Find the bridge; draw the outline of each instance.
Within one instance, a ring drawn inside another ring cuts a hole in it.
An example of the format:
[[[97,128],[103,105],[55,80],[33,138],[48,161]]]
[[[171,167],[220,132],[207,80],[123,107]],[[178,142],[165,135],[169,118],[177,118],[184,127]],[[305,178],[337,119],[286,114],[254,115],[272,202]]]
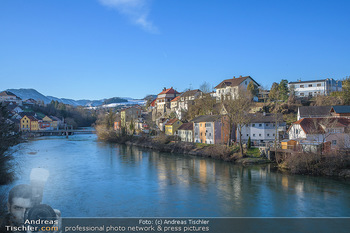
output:
[[[64,129],[60,130],[44,130],[30,131],[27,133],[33,134],[36,136],[65,136],[77,134],[92,134],[96,133],[96,130],[92,129],[87,130],[81,129]]]

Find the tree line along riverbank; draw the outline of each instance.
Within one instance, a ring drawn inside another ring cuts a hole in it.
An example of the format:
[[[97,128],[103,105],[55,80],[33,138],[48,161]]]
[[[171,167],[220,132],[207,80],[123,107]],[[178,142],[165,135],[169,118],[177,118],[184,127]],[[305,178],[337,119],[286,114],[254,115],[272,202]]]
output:
[[[269,160],[264,156],[260,154],[257,148],[253,149],[256,153],[248,153],[252,151],[245,149],[243,157],[239,151],[239,146],[231,146],[210,144],[192,143],[177,141],[176,142],[174,137],[164,135],[164,134],[152,137],[148,136],[142,136],[120,135],[112,129],[107,129],[99,125],[96,130],[99,140],[111,143],[116,143],[123,144],[156,150],[161,152],[178,153],[216,159],[237,164],[245,165],[249,165],[273,163],[281,171],[293,174],[340,177],[345,178],[350,178],[350,157],[347,153],[331,154],[300,153],[287,156],[282,159],[280,157],[278,162]]]

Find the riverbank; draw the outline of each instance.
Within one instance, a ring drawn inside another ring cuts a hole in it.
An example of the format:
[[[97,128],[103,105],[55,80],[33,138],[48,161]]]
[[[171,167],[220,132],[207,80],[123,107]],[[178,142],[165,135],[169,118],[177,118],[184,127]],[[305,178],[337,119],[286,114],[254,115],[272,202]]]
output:
[[[211,158],[243,165],[250,165],[275,163],[262,156],[250,155],[247,152],[243,157],[239,153],[239,148],[234,146],[230,147],[223,145],[192,143],[175,141],[173,137],[162,135],[150,138],[149,136],[129,136],[131,135],[119,136],[114,130],[97,130],[98,139],[104,141],[151,149],[161,152],[175,153],[179,153],[201,157]],[[282,171],[286,171],[291,174],[302,175],[323,176],[336,177],[350,179],[350,155],[344,154],[338,155],[327,155],[303,154],[299,154],[301,153],[287,157],[283,162],[278,164],[277,167]]]
[[[329,153],[325,154],[313,153],[295,153],[285,158],[283,162],[278,165],[280,170],[286,170],[290,173],[295,174],[305,175],[322,176],[326,176],[346,178],[350,178],[350,155],[347,153],[337,152],[339,153]]]
[[[97,129],[97,135],[100,140],[109,142],[122,144],[155,150],[161,152],[178,153],[208,158],[212,158],[225,161],[243,165],[262,164],[272,163],[271,161],[263,157],[247,155],[241,156],[239,153],[239,147],[233,146],[228,148],[226,145],[206,144],[175,141],[174,137],[162,135],[153,138],[146,136],[132,136],[128,135],[122,136],[118,136],[115,132],[111,131],[106,131],[102,132]]]

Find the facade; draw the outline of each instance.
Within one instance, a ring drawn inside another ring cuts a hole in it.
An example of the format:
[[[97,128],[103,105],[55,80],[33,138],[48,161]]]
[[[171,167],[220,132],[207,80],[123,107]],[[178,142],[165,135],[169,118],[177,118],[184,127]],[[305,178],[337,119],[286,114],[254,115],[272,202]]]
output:
[[[172,112],[175,112],[178,107],[178,103],[179,103],[180,96],[178,96],[176,97],[170,101],[170,107]]]
[[[39,130],[39,126],[38,119],[33,116],[27,116],[25,115],[20,121],[20,127],[21,131],[35,131]]]
[[[158,121],[155,121],[159,123],[157,124],[159,128],[160,131],[164,132],[165,130],[165,124],[170,120],[166,118],[161,118],[157,120]]]
[[[220,144],[224,142],[223,141],[221,137],[222,133],[222,125],[223,127],[222,118],[220,115],[204,115],[195,118],[192,120],[193,124],[193,128],[194,140],[195,143],[216,144]]]
[[[185,123],[181,125],[178,129],[178,133],[177,134],[180,138],[181,141],[186,142],[193,142],[193,123],[191,122],[187,123]]]
[[[289,90],[294,91],[296,97],[310,97],[320,95],[324,95],[326,96],[333,92],[342,90],[342,82],[337,80],[326,78],[328,79],[318,80],[314,80],[302,81],[300,80],[296,82],[291,82],[288,84]]]
[[[60,128],[63,124],[63,121],[57,117],[55,116],[50,116],[50,119],[52,119],[51,125],[53,129],[59,129],[59,126]]]
[[[133,106],[126,109],[122,110],[120,115],[121,117],[121,125],[122,127],[126,127],[128,121],[129,122],[134,121],[139,118],[141,117],[141,109],[138,107]]]
[[[179,120],[175,118],[176,119],[170,119],[165,125],[165,134],[168,135],[174,135],[175,133],[178,129],[183,123]]]
[[[216,97],[217,101],[219,101],[223,98],[227,97],[231,99],[232,98],[233,99],[237,97],[239,89],[247,90],[248,85],[252,80],[256,88],[260,86],[256,81],[249,76],[248,76],[243,77],[241,76],[237,78],[233,77],[233,79],[228,79],[223,81],[215,87],[216,91]]]
[[[242,140],[245,144],[250,137],[253,145],[258,145],[261,143],[274,143],[276,136],[278,141],[280,140],[280,135],[286,132],[286,123],[284,122],[281,114],[277,114],[277,136],[276,133],[276,118],[275,114],[254,113],[256,114],[250,114],[251,120],[248,125],[242,127]],[[237,140],[239,140],[239,136],[237,131]]]

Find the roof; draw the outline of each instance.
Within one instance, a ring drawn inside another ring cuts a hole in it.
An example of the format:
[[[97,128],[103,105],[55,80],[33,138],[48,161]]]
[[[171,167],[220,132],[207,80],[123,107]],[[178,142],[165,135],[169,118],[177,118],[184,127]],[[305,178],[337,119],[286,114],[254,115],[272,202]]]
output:
[[[327,81],[327,79],[323,79],[321,80],[311,80],[303,81],[289,82],[289,84],[293,84],[304,83],[319,82],[323,82]]]
[[[180,96],[183,97],[193,96],[197,93],[201,93],[202,91],[198,89],[194,89],[196,90],[190,90],[185,92]]]
[[[265,115],[262,113],[254,113],[252,114],[248,114],[251,118],[250,122],[253,123],[272,123],[276,122],[276,116],[275,114],[267,113]],[[283,116],[280,112],[278,115],[277,113],[277,121],[279,122],[283,122]]]
[[[150,106],[154,107],[156,102],[157,98],[155,99],[151,102]]]
[[[191,122],[187,123],[185,123],[181,125],[178,129],[179,130],[193,130],[193,123]]]
[[[21,112],[18,114],[22,117],[26,115],[29,116],[34,116],[35,114],[35,112]]]
[[[178,96],[176,97],[169,102],[174,102],[179,100],[181,96]]]
[[[348,105],[345,105],[341,106],[332,106],[331,111],[330,109],[331,113],[333,111],[336,113],[350,113],[350,106]]]
[[[324,128],[331,128],[346,127],[350,125],[350,119],[346,118],[303,118],[298,121],[294,122],[293,125],[298,124],[300,125],[303,130],[306,134],[320,134],[325,133]]]
[[[299,108],[300,118],[320,117],[325,117],[330,116],[330,111],[332,107],[333,106],[302,106],[300,107]]]
[[[178,92],[171,87],[171,88],[166,89],[165,87],[162,92],[157,95],[166,94],[179,94],[179,92]]]
[[[180,121],[176,118],[172,119],[168,119],[170,120],[164,125],[172,125],[178,121]]]
[[[32,121],[38,121],[38,119],[36,117],[32,116],[26,116]]]
[[[60,121],[62,120],[57,117],[55,116],[50,116],[50,118],[54,121]]]
[[[260,86],[254,79],[249,76],[244,76],[246,77],[239,76],[241,77],[237,78],[233,77],[233,79],[227,79],[223,81],[218,85],[214,88],[216,89],[219,88],[223,88],[227,86],[229,86],[233,87],[238,86],[244,81],[248,78],[252,79],[254,83],[255,82],[258,86]]]
[[[222,118],[221,117],[220,115],[201,115],[203,116],[199,116],[193,119],[192,118],[192,122],[196,123],[203,122],[214,122]]]

